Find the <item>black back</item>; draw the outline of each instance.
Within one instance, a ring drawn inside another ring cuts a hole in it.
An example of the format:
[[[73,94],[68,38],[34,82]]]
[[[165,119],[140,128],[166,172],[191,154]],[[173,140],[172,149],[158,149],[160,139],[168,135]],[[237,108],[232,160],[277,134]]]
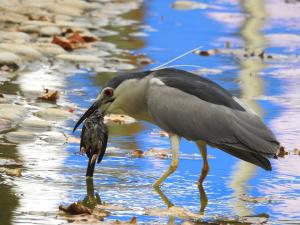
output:
[[[227,91],[219,85],[212,81],[208,79],[194,74],[186,71],[176,69],[166,68],[168,69],[163,69],[155,71],[155,76],[162,80],[166,85],[180,90],[187,93],[195,96],[207,102],[219,105],[223,105],[236,110],[245,111],[245,109],[238,103],[234,100],[232,95]]]
[[[152,71],[136,72],[124,74],[115,77],[108,82],[106,86],[107,87],[117,88],[123,81],[131,79],[141,79],[149,75],[152,75],[162,80],[166,85],[180,90],[187,93],[195,96],[199,98],[204,101],[215,104],[219,105],[223,105],[232,109],[243,111],[246,111],[241,105],[234,100],[232,95],[227,91],[219,85],[212,81],[208,79],[186,71],[172,68],[166,68],[164,69],[156,70]]]

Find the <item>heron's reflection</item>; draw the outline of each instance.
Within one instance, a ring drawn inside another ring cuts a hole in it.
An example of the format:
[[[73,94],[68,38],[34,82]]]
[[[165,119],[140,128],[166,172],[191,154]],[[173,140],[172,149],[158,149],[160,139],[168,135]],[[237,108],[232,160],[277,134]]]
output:
[[[94,191],[94,183],[93,178],[90,178],[86,179],[86,190],[87,194],[85,198],[81,201],[79,202],[81,203],[87,207],[91,209],[94,209],[96,205],[101,204],[101,199],[98,193]]]
[[[208,199],[204,188],[203,185],[199,185],[201,184],[197,185],[197,188],[199,192],[200,198],[200,204],[199,213],[202,214],[203,214],[208,203]],[[154,187],[154,191],[155,190],[166,205],[169,208],[173,206],[175,206],[174,205],[162,191],[159,187]]]
[[[260,0],[254,0],[252,1],[240,0],[241,5],[248,16],[246,18],[240,32],[242,37],[245,41],[245,46],[249,51],[254,52],[258,49],[263,49],[267,43],[261,31],[264,22],[267,16],[264,7],[264,1]],[[262,116],[263,112],[262,108],[259,105],[254,99],[258,96],[263,95],[264,91],[264,80],[256,74],[265,68],[264,62],[258,58],[246,59],[240,60],[240,71],[239,78],[241,82],[241,96],[244,102],[254,110],[258,115]],[[256,166],[240,160],[235,167],[235,169],[231,177],[229,185],[234,190],[233,197],[238,198],[247,192],[247,183],[256,173]],[[251,210],[243,201],[233,201],[231,203],[236,214],[240,216],[252,215]]]

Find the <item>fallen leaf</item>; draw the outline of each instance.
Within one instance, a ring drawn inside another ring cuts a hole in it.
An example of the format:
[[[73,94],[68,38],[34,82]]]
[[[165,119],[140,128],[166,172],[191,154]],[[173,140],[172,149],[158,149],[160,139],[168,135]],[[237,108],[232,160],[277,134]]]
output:
[[[132,151],[131,156],[134,157],[140,158],[143,157],[143,151],[139,149],[136,149]]]
[[[72,45],[69,42],[69,41],[62,38],[60,38],[56,36],[54,36],[51,43],[55,44],[60,46],[67,51],[72,51],[73,49]]]
[[[124,211],[129,210],[123,206],[117,205],[112,205],[105,203],[106,204],[96,205],[95,209],[102,210],[113,210],[120,211]]]
[[[36,99],[42,100],[55,102],[59,97],[59,92],[57,91],[50,91],[50,90],[46,88],[45,90],[44,88],[44,93]]]
[[[1,92],[0,94],[0,98],[4,98],[4,96]]]
[[[171,206],[170,208],[166,209],[157,208],[149,209],[145,209],[145,213],[148,215],[153,216],[165,217],[166,216],[172,216],[183,219],[192,220],[196,220],[203,219],[203,215],[193,213],[183,208],[175,206]]]
[[[194,53],[202,56],[207,56],[216,55],[219,51],[216,49],[213,49],[209,50],[195,50]]]
[[[21,175],[21,169],[19,168],[10,169],[12,168],[6,168],[0,167],[0,173],[3,173],[7,175],[12,176],[20,177]]]
[[[69,51],[71,51],[75,49],[81,48],[85,48],[89,47],[85,44],[86,42],[83,36],[82,36],[77,32],[73,32],[75,33],[71,33],[69,37],[66,38],[54,36],[52,40],[52,43],[60,46],[66,50]],[[91,40],[90,38],[87,39]]]
[[[279,152],[277,156],[282,158],[286,157],[284,156],[289,154],[288,153],[286,150],[285,152],[285,149],[282,145],[279,150]]]
[[[271,199],[270,198],[262,197],[254,197],[244,194],[240,196],[240,200],[253,203],[267,203],[271,202]]]
[[[61,205],[59,207],[60,210],[70,214],[73,215],[86,214],[90,214],[91,216],[92,212],[91,209],[90,209],[85,206],[78,203],[72,203],[72,204],[66,207]]]
[[[143,153],[144,156],[150,156],[162,159],[166,159],[170,157],[171,153],[170,149],[162,149],[151,148],[147,151]]]
[[[68,112],[73,113],[75,112],[76,108],[74,107],[69,107],[67,110]]]
[[[85,41],[81,35],[77,32],[74,32],[72,35],[67,38],[68,39],[70,43],[81,43],[81,44],[85,43]]]
[[[92,36],[82,36],[82,38],[83,38],[85,42],[90,43],[88,42],[93,42],[97,41],[97,38],[96,38]]]

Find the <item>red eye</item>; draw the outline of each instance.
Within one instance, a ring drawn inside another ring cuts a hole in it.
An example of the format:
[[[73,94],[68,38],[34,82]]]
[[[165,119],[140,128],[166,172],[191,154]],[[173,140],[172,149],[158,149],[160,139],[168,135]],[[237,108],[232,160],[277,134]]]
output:
[[[113,90],[111,89],[107,89],[104,91],[104,95],[109,97],[113,96]]]

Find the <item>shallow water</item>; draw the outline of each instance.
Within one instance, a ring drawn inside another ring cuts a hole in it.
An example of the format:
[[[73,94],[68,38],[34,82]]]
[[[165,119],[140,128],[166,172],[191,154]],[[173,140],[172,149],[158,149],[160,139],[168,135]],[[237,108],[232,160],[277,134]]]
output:
[[[141,24],[148,25],[141,31],[148,36],[131,38],[128,42],[119,37],[107,37],[106,40],[116,43],[122,48],[131,49],[138,54],[146,53],[156,63],[142,69],[153,68],[186,51],[200,45],[206,50],[216,48],[224,48],[226,41],[234,49],[249,48],[248,53],[257,48],[265,49],[265,54],[273,57],[262,60],[258,57],[250,57],[220,54],[205,57],[191,54],[171,64],[186,64],[200,66],[200,70],[193,67],[183,68],[191,71],[204,72],[205,76],[220,84],[236,96],[243,98],[248,105],[260,115],[288,150],[299,148],[299,119],[300,61],[299,54],[300,45],[299,26],[300,18],[297,13],[300,9],[300,3],[285,3],[281,1],[239,1],[221,0],[217,1],[202,1],[210,5],[207,9],[177,10],[170,7],[172,1],[146,1],[143,9],[127,14],[126,18],[139,19]],[[79,144],[47,143],[26,143],[15,146],[0,145],[1,156],[23,162],[24,170],[21,177],[0,176],[1,198],[0,210],[2,211],[0,224],[58,224],[66,222],[57,217],[58,206],[84,200],[87,195],[87,186],[91,187],[92,183],[86,184],[85,173],[87,160],[85,156],[79,155]],[[186,208],[197,214],[201,208],[199,191],[196,182],[200,173],[202,162],[195,144],[184,139],[181,143],[180,164],[176,172],[168,178],[161,188],[161,192],[153,190],[152,184],[168,167],[170,160],[151,157],[135,158],[125,152],[106,156],[101,164],[96,166],[93,183],[94,193],[89,193],[90,198],[97,193],[103,202],[126,206],[130,210],[114,212],[107,220],[119,219],[123,221],[136,216],[140,224],[180,224],[183,220],[165,217],[146,216],[143,209],[156,207],[165,208],[164,198],[176,205]],[[214,221],[216,217],[227,217],[264,215],[269,224],[300,224],[300,176],[299,155],[290,154],[284,158],[272,160],[273,172],[268,172],[232,157],[216,149],[209,148],[209,161],[211,170],[205,182],[205,191],[209,202],[205,210],[205,221]],[[151,124],[140,122],[127,125],[110,125],[110,135],[109,146],[124,150],[159,148],[170,148],[168,139],[159,135],[159,128]],[[96,74],[86,71],[79,71],[60,83],[67,91],[65,102],[74,103],[81,109],[88,107],[106,81],[117,73],[102,73]],[[242,194],[270,199],[270,202],[255,203],[239,200]],[[75,119],[56,124],[57,129],[70,133]],[[12,82],[0,86],[0,90],[13,93],[22,88]],[[124,34],[136,30],[135,25],[128,28],[119,28]],[[80,115],[83,111],[79,110],[76,114]],[[100,201],[94,197],[93,202]]]

